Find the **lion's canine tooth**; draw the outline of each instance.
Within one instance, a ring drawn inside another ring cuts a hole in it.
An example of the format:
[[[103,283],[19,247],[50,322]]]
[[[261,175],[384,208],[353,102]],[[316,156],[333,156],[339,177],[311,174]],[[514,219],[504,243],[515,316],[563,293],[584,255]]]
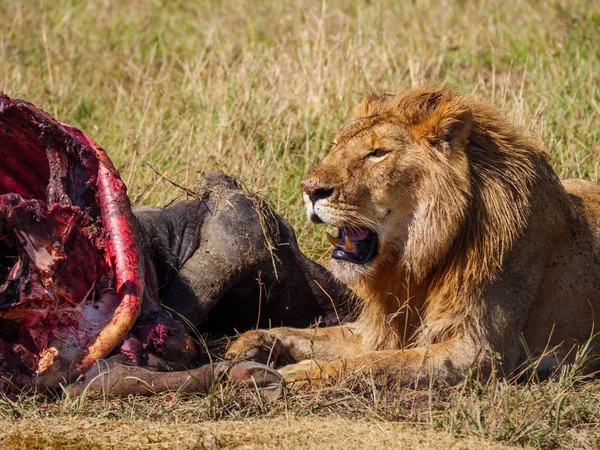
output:
[[[328,241],[334,246],[337,246],[338,242],[337,238],[332,235],[328,232],[326,232],[326,236]]]
[[[354,251],[355,249],[355,247],[353,243],[348,237],[349,236],[345,236],[345,250],[348,251]]]

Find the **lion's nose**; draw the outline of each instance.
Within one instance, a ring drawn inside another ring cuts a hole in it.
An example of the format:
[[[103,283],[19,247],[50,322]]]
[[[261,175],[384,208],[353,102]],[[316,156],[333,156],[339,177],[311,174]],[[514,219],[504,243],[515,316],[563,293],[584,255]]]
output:
[[[334,191],[334,187],[321,185],[313,182],[307,181],[303,181],[301,184],[306,193],[313,204],[318,200],[327,198],[332,195]]]

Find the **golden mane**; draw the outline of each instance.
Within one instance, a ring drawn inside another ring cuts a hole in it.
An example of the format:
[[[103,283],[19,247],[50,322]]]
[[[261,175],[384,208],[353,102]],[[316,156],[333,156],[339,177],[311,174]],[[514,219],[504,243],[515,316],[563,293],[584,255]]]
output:
[[[517,127],[506,120],[493,108],[445,88],[439,89],[423,87],[399,94],[371,94],[353,111],[356,120],[342,130],[338,140],[383,120],[406,127],[415,141],[425,145],[439,166],[436,177],[426,184],[419,195],[422,201],[410,229],[402,260],[397,262],[395,271],[387,271],[360,290],[366,302],[359,323],[364,323],[366,339],[374,349],[387,348],[406,340],[406,336],[389,339],[397,330],[387,328],[381,317],[397,314],[400,297],[409,308],[422,309],[427,329],[419,329],[418,343],[437,341],[461,332],[458,327],[477,327],[479,320],[475,315],[481,310],[471,302],[476,302],[485,283],[495,278],[506,256],[526,225],[530,212],[530,199],[540,170],[560,183],[549,166],[546,155],[538,142],[528,137]],[[382,285],[395,294],[395,299],[380,290]],[[441,150],[449,154],[449,158],[434,158]],[[414,293],[398,294],[403,289]]]

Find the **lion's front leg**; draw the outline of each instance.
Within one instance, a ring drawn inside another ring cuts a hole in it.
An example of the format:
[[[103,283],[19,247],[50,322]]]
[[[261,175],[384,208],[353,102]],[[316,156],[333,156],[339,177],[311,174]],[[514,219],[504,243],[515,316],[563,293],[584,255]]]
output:
[[[319,387],[343,379],[353,373],[351,366],[353,360],[320,360],[308,359],[303,361],[285,366],[279,369],[279,373],[282,375],[286,382],[291,384],[296,387]]]
[[[287,382],[298,383],[302,385],[319,386],[357,374],[363,374],[374,378],[377,383],[383,385],[419,385],[432,382],[437,383],[455,384],[461,381],[471,368],[483,369],[487,373],[490,367],[483,351],[483,346],[477,345],[471,341],[457,339],[414,349],[378,351],[368,352],[358,358],[329,360],[306,360],[280,368],[279,372],[283,375]]]
[[[323,359],[332,360],[357,357],[363,352],[360,335],[355,331],[353,324],[343,326],[308,329],[299,329],[283,327],[269,330],[253,330],[242,334],[230,346],[226,354],[226,360],[250,360],[278,367],[284,366],[305,360],[314,359]]]

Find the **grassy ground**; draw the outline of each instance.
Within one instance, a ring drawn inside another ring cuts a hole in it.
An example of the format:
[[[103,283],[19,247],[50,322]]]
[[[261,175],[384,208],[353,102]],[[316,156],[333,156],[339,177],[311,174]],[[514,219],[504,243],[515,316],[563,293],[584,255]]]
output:
[[[10,423],[11,431],[4,441],[4,446],[12,448],[57,448],[73,450],[82,449],[121,449],[131,447],[173,449],[264,448],[305,449],[341,448],[348,449],[380,448],[461,449],[504,449],[509,447],[498,443],[491,444],[479,438],[472,437],[459,439],[396,422],[379,422],[374,427],[372,422],[351,420],[333,417],[325,421],[315,418],[296,418],[288,419],[281,417],[273,419],[250,420],[236,423],[235,427],[225,421],[211,421],[200,424],[179,423],[175,424],[130,420],[91,419],[84,422],[79,420],[56,418],[45,420],[24,420],[16,424]]]
[[[289,218],[298,233],[302,249],[317,259],[327,250],[322,229],[314,230],[306,224],[299,194],[299,182],[305,170],[326,152],[333,133],[366,90],[397,90],[424,81],[443,81],[500,106],[515,120],[545,139],[558,174],[597,180],[600,150],[600,3],[592,0],[502,1],[355,1],[341,2],[241,0],[208,1],[0,0],[0,89],[14,97],[27,99],[60,119],[84,129],[106,148],[128,185],[131,198],[138,203],[162,204],[182,196],[175,188],[160,180],[150,166],[179,184],[193,187],[202,172],[218,168],[243,179],[249,187],[267,196],[278,212]],[[421,429],[440,429],[459,435],[544,447],[599,447],[600,384],[579,384],[574,373],[556,382],[519,386],[498,382],[482,385],[467,384],[451,391],[385,393],[378,390],[342,386],[337,389],[268,405],[257,402],[237,406],[235,398],[220,398],[132,399],[112,402],[63,400],[48,404],[31,397],[0,401],[0,417],[16,430],[55,422],[39,422],[49,416],[69,416],[86,423],[92,419],[146,420],[148,425],[167,422],[182,424],[218,419],[327,416],[334,428],[335,417],[368,419],[383,428],[396,419],[420,424]],[[14,448],[18,444],[10,440],[0,442]],[[247,445],[267,445],[254,440]]]

